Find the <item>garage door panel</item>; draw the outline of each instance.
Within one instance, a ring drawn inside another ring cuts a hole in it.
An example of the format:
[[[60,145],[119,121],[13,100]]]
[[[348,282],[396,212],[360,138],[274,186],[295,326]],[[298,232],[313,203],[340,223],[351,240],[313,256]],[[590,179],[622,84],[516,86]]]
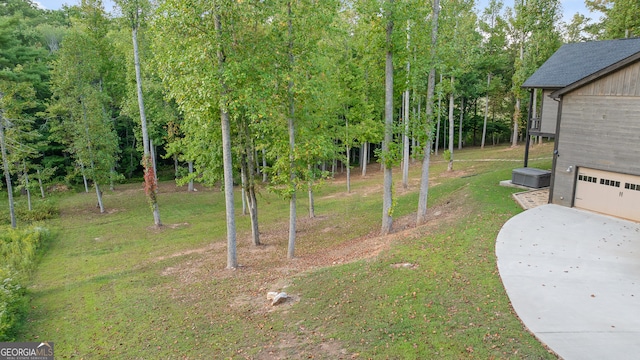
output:
[[[633,220],[640,221],[640,176],[629,175],[581,167],[578,170],[578,176],[576,180],[576,188],[574,202],[575,207]]]

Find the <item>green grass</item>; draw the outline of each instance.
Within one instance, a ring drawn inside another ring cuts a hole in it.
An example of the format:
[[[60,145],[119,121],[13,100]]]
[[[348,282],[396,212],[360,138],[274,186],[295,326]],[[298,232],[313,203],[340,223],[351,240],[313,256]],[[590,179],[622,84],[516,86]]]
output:
[[[140,184],[125,185],[104,195],[108,214],[97,213],[94,195],[75,193],[58,199],[61,217],[47,222],[54,235],[30,286],[31,312],[19,334],[18,341],[54,340],[57,358],[153,359],[158,358],[299,358],[371,358],[375,359],[452,358],[520,358],[525,359],[554,358],[527,332],[512,311],[498,274],[494,254],[495,237],[504,222],[520,211],[509,195],[517,190],[498,186],[498,181],[510,178],[510,170],[522,163],[502,161],[463,161],[483,159],[521,159],[523,150],[500,147],[482,150],[472,149],[455,152],[455,176],[442,174],[447,165],[434,156],[428,205],[444,214],[424,226],[393,234],[392,246],[372,259],[319,267],[316,261],[343,244],[373,236],[379,231],[381,212],[381,175],[376,164],[371,166],[372,173],[364,179],[354,170],[351,194],[347,194],[343,177],[328,182],[316,192],[316,219],[307,219],[306,192],[300,192],[296,260],[286,260],[288,202],[263,190],[258,200],[263,246],[255,248],[250,245],[249,219],[240,215],[240,200],[236,197],[239,270],[226,270],[224,198],[220,191],[204,189],[191,195],[181,188],[173,192],[171,183],[161,183],[160,208],[164,229],[151,229],[152,218]],[[410,170],[411,186],[403,191],[399,174],[394,174],[397,195],[396,221],[415,212],[420,171],[418,162]],[[295,299],[275,309],[268,306],[265,292],[283,289]],[[533,149],[534,157],[550,156],[552,148],[549,144]],[[551,160],[536,160],[530,165],[548,167]],[[404,263],[414,264],[409,268],[393,266]]]

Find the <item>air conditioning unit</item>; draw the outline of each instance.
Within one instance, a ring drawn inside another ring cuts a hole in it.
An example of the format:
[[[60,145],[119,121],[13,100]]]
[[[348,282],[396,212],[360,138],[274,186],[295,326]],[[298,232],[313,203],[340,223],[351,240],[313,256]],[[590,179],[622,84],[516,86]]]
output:
[[[512,170],[512,183],[515,184],[533,188],[542,188],[550,186],[550,180],[551,172],[547,170],[543,170],[534,168],[520,168]]]

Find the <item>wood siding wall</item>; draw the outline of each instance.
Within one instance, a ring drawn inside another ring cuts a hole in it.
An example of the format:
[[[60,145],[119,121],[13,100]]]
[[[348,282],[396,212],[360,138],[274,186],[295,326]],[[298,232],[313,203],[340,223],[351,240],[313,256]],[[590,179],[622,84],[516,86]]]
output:
[[[544,90],[542,98],[541,123],[541,127],[540,131],[544,133],[555,134],[556,130],[557,117],[558,107],[558,101],[555,100],[549,97],[552,91],[553,90]]]
[[[563,97],[561,127],[558,142],[558,155],[554,177],[553,203],[572,207],[575,188],[576,167],[583,167],[634,175],[640,175],[640,62],[628,67],[567,94]],[[572,165],[572,172],[566,171]]]
[[[601,79],[575,90],[570,93],[575,95],[596,96],[600,95],[607,96],[631,96],[636,97],[640,96],[640,61],[617,71]]]

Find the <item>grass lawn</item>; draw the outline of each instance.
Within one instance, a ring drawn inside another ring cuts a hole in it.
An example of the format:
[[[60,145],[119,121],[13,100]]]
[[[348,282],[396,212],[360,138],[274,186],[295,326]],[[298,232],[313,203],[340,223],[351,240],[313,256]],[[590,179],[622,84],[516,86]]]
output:
[[[264,189],[258,199],[262,246],[250,245],[249,217],[241,215],[240,198],[236,195],[239,269],[226,271],[226,249],[224,199],[218,189],[201,188],[193,194],[168,182],[160,185],[159,206],[164,227],[156,230],[140,184],[119,186],[114,192],[105,192],[106,215],[98,213],[94,194],[70,194],[59,199],[61,216],[47,223],[54,234],[30,285],[31,309],[18,341],[55,341],[56,358],[113,359],[220,358],[247,359],[381,359],[556,358],[528,333],[513,312],[497,271],[494,248],[496,235],[504,222],[521,211],[510,195],[520,190],[498,186],[498,181],[511,178],[511,169],[521,166],[524,148],[493,147],[455,151],[455,171],[449,174],[441,157],[432,156],[429,201],[430,220],[425,226],[415,227],[420,168],[419,161],[411,167],[409,189],[402,189],[400,172],[393,173],[396,203],[393,234],[379,238],[382,196],[382,175],[375,163],[366,179],[353,170],[351,193],[347,193],[344,175],[326,182],[315,194],[316,219],[307,219],[306,192],[299,193],[296,259],[287,260],[288,203]],[[531,152],[531,166],[550,168],[552,144],[537,145]],[[267,291],[286,291],[291,297],[286,303],[272,308],[266,298]]]

